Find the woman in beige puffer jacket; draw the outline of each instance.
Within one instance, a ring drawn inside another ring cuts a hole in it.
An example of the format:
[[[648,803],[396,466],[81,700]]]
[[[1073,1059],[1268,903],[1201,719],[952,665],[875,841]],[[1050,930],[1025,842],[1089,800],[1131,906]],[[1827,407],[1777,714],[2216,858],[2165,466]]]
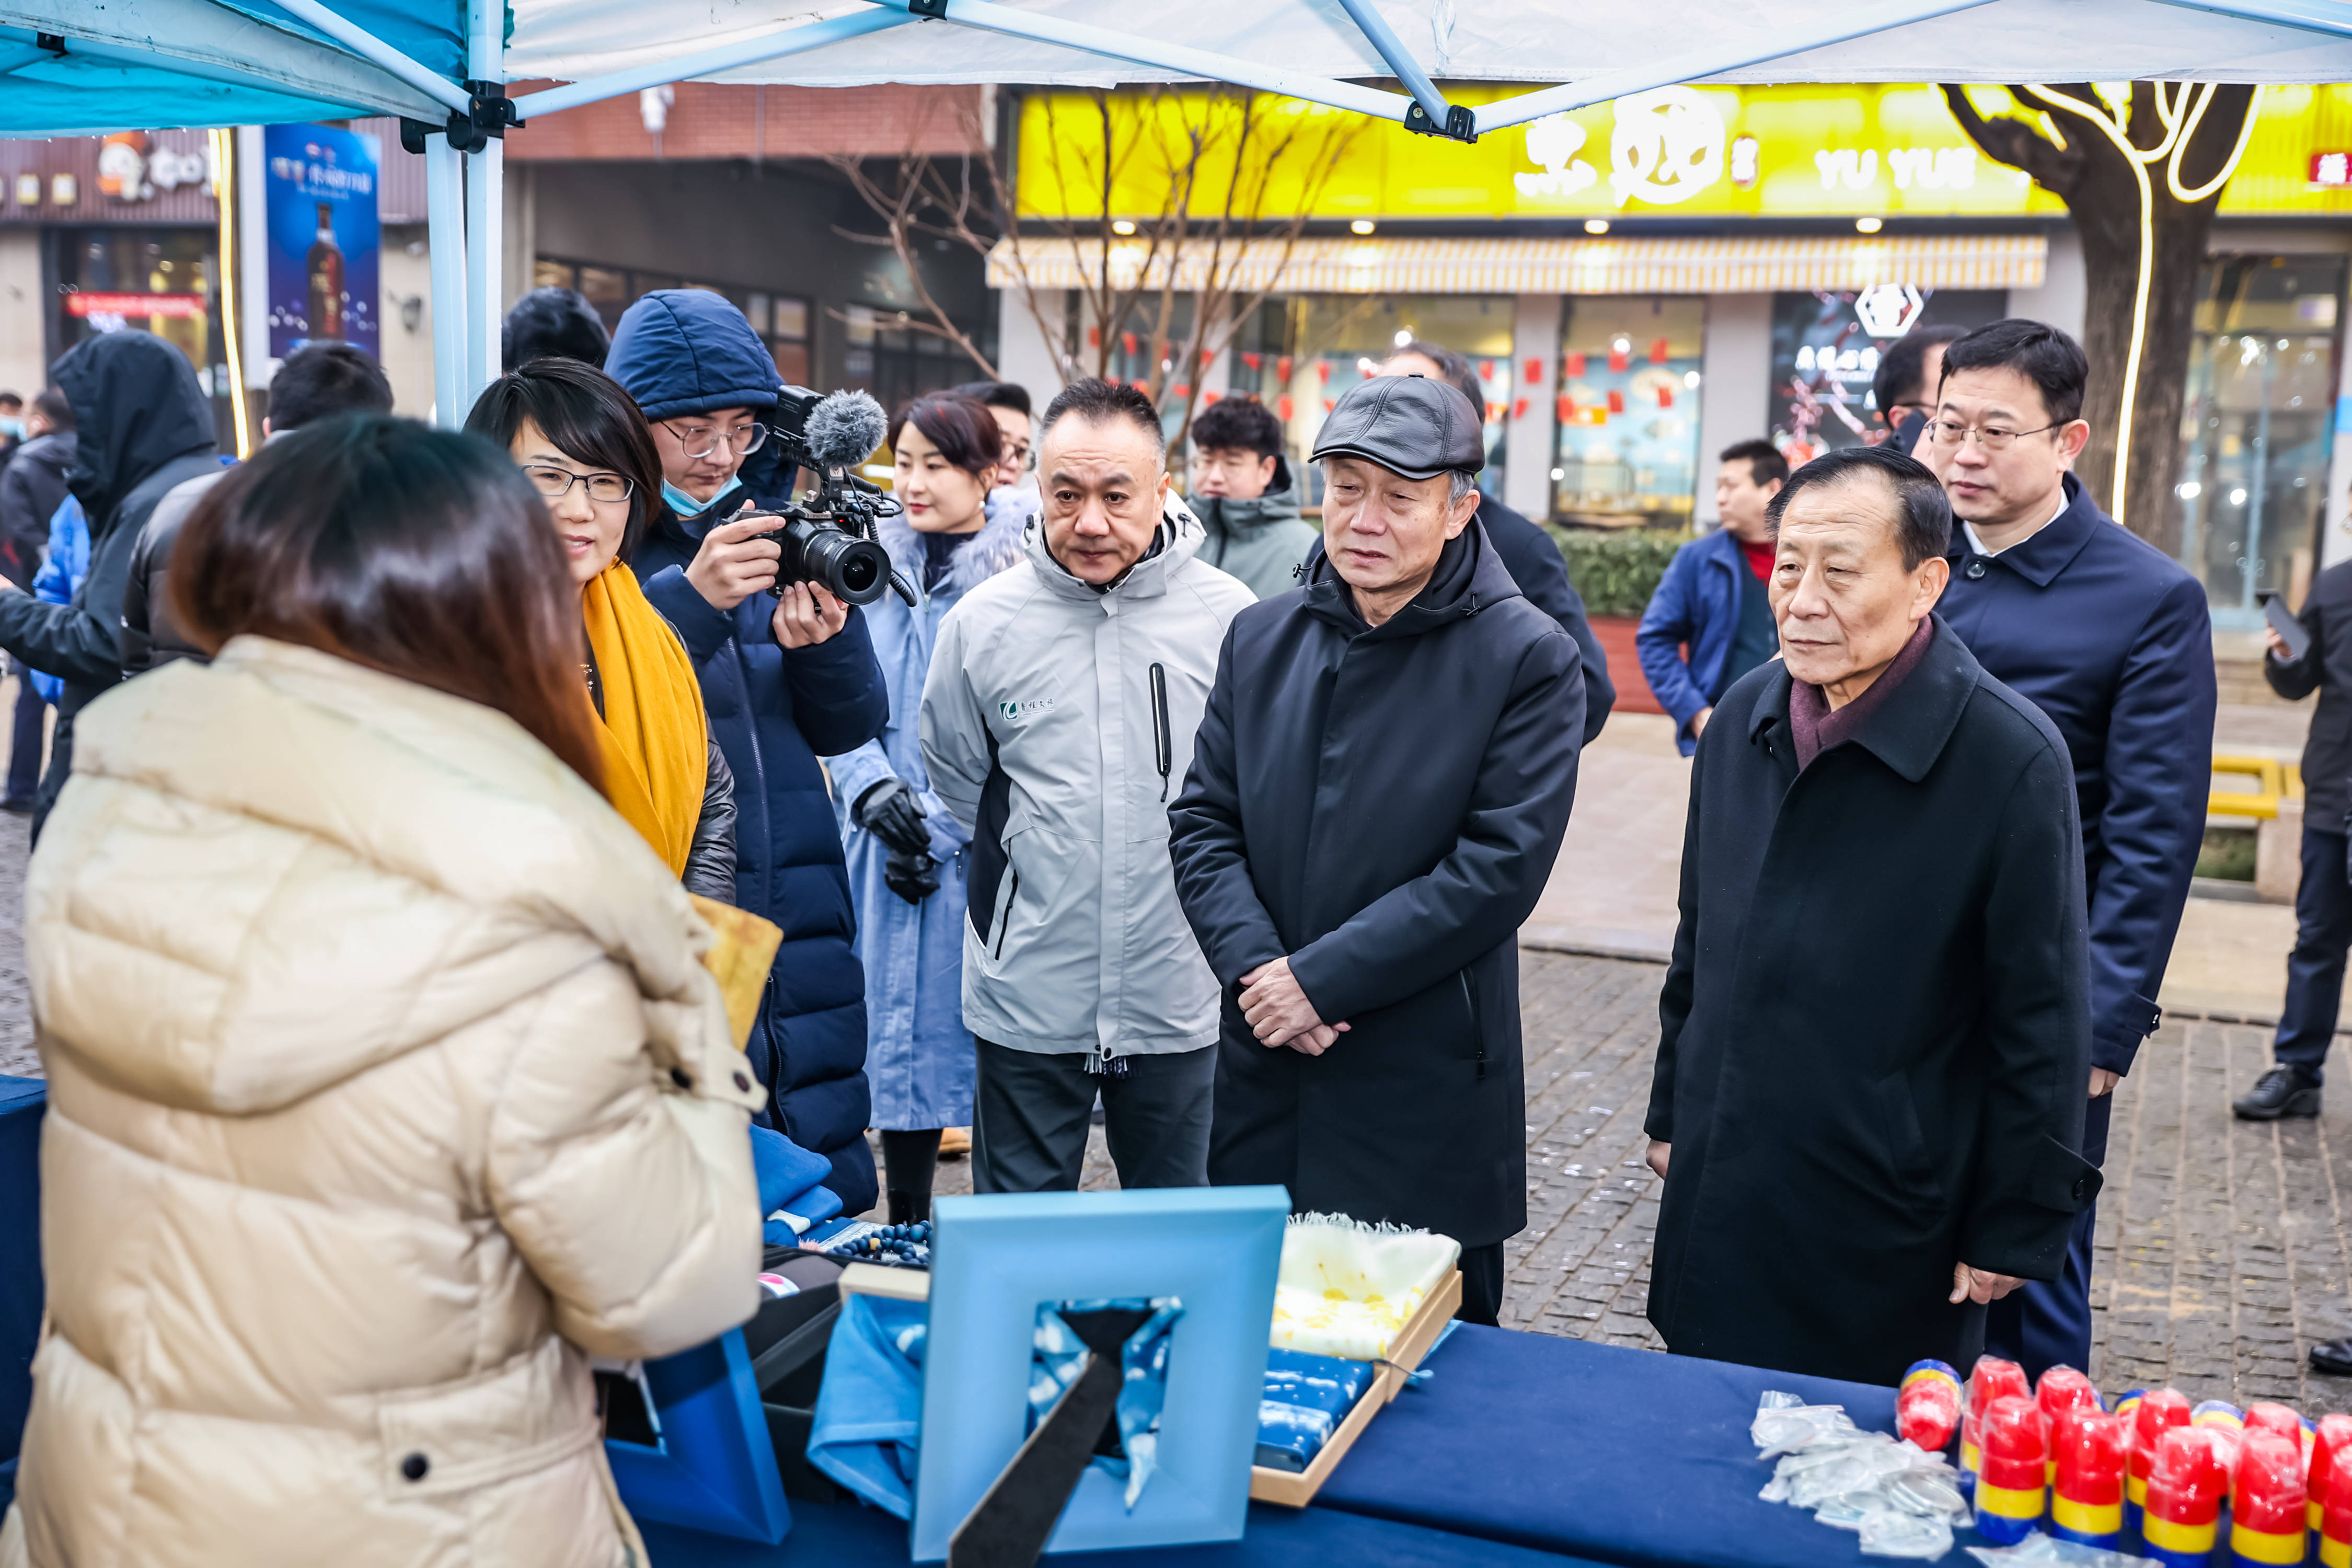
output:
[[[604,1462],[587,1356],[660,1356],[711,1339],[754,1310],[761,1237],[745,1125],[760,1097],[697,952],[709,938],[671,872],[580,775],[507,714],[307,647],[242,635],[210,667],[180,662],[107,694],[80,715],[74,775],[47,826],[26,884],[26,941],[50,1104],[42,1139],[43,1240],[49,1302],[16,1507],[0,1531],[4,1568],[209,1568],[221,1564],[593,1566],[646,1562]],[[432,458],[512,506],[523,482],[486,446],[374,419],[360,452],[347,430],[280,441],[213,492],[229,511],[253,498],[264,465],[343,468],[343,504]],[[549,556],[520,567],[564,583],[537,500],[524,495]],[[193,520],[172,568],[178,574],[200,532]]]

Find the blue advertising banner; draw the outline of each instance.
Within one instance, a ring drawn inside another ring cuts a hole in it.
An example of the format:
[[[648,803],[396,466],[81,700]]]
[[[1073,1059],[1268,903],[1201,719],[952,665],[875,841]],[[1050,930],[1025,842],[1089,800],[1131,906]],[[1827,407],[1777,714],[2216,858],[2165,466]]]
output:
[[[265,127],[268,247],[268,322],[271,359],[283,359],[311,342],[342,341],[380,356],[378,175],[374,140],[327,126],[296,124]]]

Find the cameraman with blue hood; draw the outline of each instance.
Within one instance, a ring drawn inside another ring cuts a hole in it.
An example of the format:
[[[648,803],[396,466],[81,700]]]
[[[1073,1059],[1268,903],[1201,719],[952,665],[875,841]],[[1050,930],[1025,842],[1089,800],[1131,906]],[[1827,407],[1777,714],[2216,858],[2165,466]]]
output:
[[[623,315],[604,367],[645,412],[663,464],[665,503],[630,562],[651,604],[677,629],[699,673],[710,724],[737,781],[737,904],[780,924],[785,934],[747,1052],[773,1099],[766,1121],[833,1163],[828,1186],[854,1215],[877,1200],[876,1171],[864,1134],[869,1113],[863,972],[852,945],[855,923],[839,833],[818,757],[849,752],[881,735],[889,721],[887,688],[858,611],[811,583],[775,584],[781,554],[774,517],[734,518],[740,510],[786,501],[793,470],[776,466],[766,416],[776,407],[781,379],[764,343],[732,303],[705,289],[660,289],[644,296]]]

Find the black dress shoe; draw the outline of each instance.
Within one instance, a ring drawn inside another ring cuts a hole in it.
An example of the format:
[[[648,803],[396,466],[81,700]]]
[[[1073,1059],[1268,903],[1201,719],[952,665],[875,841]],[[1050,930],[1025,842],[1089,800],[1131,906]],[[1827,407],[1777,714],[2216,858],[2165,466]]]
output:
[[[2232,1102],[2232,1111],[2239,1119],[2257,1121],[2316,1117],[2321,1110],[2321,1089],[2293,1067],[2276,1066],[2264,1072],[2249,1093]]]
[[[2352,1375],[2352,1339],[2338,1339],[2314,1344],[2309,1352],[2309,1359],[2314,1371],[2335,1375]]]

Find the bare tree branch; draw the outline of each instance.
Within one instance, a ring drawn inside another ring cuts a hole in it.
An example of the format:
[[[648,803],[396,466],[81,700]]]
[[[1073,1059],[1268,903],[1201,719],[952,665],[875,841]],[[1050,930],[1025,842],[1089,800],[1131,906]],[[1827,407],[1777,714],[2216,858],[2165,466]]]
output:
[[[1997,161],[2024,172],[2039,183],[2061,195],[2082,178],[2084,158],[2079,147],[2056,145],[2024,121],[2006,115],[1989,120],[1979,114],[1962,86],[1944,83],[1940,88],[1949,110],[1960,128],[1980,150]]]

